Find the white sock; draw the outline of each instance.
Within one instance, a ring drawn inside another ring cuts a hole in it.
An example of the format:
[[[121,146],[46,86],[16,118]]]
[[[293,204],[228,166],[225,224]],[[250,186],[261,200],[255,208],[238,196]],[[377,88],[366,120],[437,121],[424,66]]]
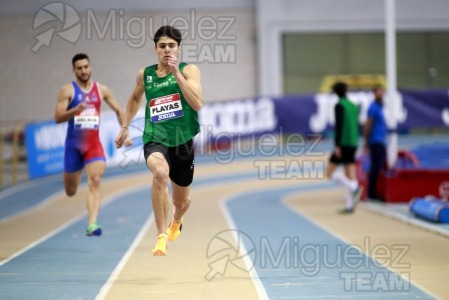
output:
[[[351,186],[352,184],[351,188],[351,192],[353,192],[358,188],[359,184],[357,180],[351,180]]]
[[[348,209],[352,209],[354,205],[353,200],[352,194],[350,193],[349,193],[346,198],[345,208],[346,207]]]
[[[338,183],[342,184],[352,192],[356,190],[358,186],[358,182],[355,180],[351,180],[343,173],[338,171],[334,171],[331,176],[331,179]]]

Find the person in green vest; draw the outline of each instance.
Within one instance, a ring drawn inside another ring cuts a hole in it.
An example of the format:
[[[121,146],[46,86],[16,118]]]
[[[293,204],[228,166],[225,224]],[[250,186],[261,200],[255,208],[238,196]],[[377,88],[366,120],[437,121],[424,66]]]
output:
[[[355,163],[355,155],[358,145],[359,134],[358,133],[358,118],[359,110],[357,106],[348,99],[346,95],[348,87],[346,83],[342,82],[338,82],[333,85],[333,91],[339,98],[338,102],[335,106],[335,148],[330,158],[326,173],[327,177],[347,188],[349,192],[346,198],[345,207],[338,212],[343,213],[353,213],[360,199],[362,192],[362,188],[359,184],[356,178]],[[344,173],[337,170],[338,166],[342,164],[344,167]]]
[[[203,102],[200,69],[195,65],[177,61],[181,50],[182,33],[174,27],[166,25],[159,28],[153,38],[155,45],[155,53],[158,59],[158,63],[139,70],[137,75],[136,84],[127,104],[123,125],[115,141],[117,149],[121,147],[128,138],[128,127],[139,109],[143,93],[146,97],[145,112],[145,126],[142,138],[145,161],[153,175],[151,192],[153,208],[157,230],[156,244],[151,253],[155,256],[165,256],[167,249],[167,241],[174,241],[181,233],[183,217],[190,205],[189,194],[194,172],[194,159],[193,138],[200,130],[197,112],[202,108]],[[171,182],[174,211],[168,226],[169,196],[168,185],[169,179]]]

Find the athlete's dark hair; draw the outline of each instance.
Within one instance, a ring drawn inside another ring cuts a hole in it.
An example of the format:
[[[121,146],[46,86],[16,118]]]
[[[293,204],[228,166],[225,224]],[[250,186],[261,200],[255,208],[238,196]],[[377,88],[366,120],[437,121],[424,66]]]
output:
[[[75,62],[79,60],[86,59],[89,61],[89,58],[87,54],[81,53],[79,53],[75,55],[74,56],[72,59],[72,66],[74,66]]]
[[[173,26],[166,25],[161,27],[160,27],[155,34],[153,39],[155,44],[156,45],[160,38],[164,36],[168,37],[174,40],[178,43],[178,47],[181,43],[182,39],[182,35],[180,31]]]
[[[377,84],[372,87],[372,91],[374,92],[378,90],[383,90],[384,88],[385,87],[381,84]]]
[[[338,82],[334,84],[332,88],[333,92],[340,98],[345,97],[347,92],[348,87],[346,83],[342,82]]]

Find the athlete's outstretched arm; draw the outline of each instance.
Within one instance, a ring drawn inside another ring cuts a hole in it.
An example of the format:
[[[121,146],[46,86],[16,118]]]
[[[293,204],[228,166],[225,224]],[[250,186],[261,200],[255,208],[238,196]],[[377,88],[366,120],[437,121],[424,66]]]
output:
[[[171,71],[173,75],[176,79],[181,90],[186,100],[189,104],[195,111],[199,111],[202,107],[203,103],[202,93],[201,78],[200,69],[196,65],[190,64],[184,67],[182,74],[179,70],[179,64],[176,56],[172,55],[172,56],[168,63],[170,66]]]
[[[104,85],[100,85],[100,89],[103,99],[111,108],[116,114],[118,122],[119,122],[120,126],[123,126],[124,113],[121,107],[116,100],[112,94],[112,93],[108,87]]]
[[[131,122],[136,114],[141,104],[142,98],[144,91],[144,86],[143,77],[144,69],[142,69],[138,72],[136,80],[136,84],[130,97],[127,104],[123,122],[122,127],[115,141],[116,145],[116,148],[121,148],[128,137],[128,127]]]
[[[73,91],[71,85],[67,84],[62,87],[59,93],[57,100],[54,117],[56,123],[60,123],[65,122],[71,119],[77,112],[81,112],[86,107],[85,103],[81,103],[71,109],[67,110],[68,105],[71,100]]]

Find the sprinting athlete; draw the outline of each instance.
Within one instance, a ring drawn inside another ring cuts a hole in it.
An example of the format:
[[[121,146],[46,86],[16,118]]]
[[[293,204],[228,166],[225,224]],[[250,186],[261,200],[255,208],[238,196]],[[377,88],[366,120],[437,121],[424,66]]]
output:
[[[88,181],[89,191],[87,200],[88,222],[86,232],[87,236],[98,236],[102,235],[102,229],[97,223],[100,205],[100,185],[102,176],[105,170],[105,157],[99,137],[100,117],[100,110],[101,102],[105,101],[117,115],[118,122],[122,126],[123,118],[123,111],[113,96],[109,88],[91,80],[91,68],[89,57],[85,54],[81,53],[75,55],[72,60],[73,71],[76,77],[74,81],[63,86],[59,92],[55,112],[55,119],[56,123],[68,122],[64,158],[64,181],[65,191],[68,196],[72,196],[76,194],[83,169],[85,169]]]
[[[139,70],[136,84],[128,102],[123,126],[116,140],[116,145],[119,149],[128,138],[128,127],[140,107],[142,97],[145,92],[146,102],[146,112],[145,127],[143,135],[144,151],[147,166],[153,174],[152,189],[152,201],[157,229],[157,239],[156,244],[152,252],[154,256],[165,256],[167,249],[167,240],[174,241],[181,233],[183,217],[190,205],[189,194],[194,172],[193,137],[200,131],[197,113],[202,107],[202,93],[199,68],[192,64],[180,63],[177,58],[180,53],[180,45],[182,38],[181,31],[171,26],[163,26],[154,34],[155,52],[159,60],[158,64]],[[168,180],[171,179],[172,195],[174,210],[170,223],[167,228],[167,218],[169,207]]]

